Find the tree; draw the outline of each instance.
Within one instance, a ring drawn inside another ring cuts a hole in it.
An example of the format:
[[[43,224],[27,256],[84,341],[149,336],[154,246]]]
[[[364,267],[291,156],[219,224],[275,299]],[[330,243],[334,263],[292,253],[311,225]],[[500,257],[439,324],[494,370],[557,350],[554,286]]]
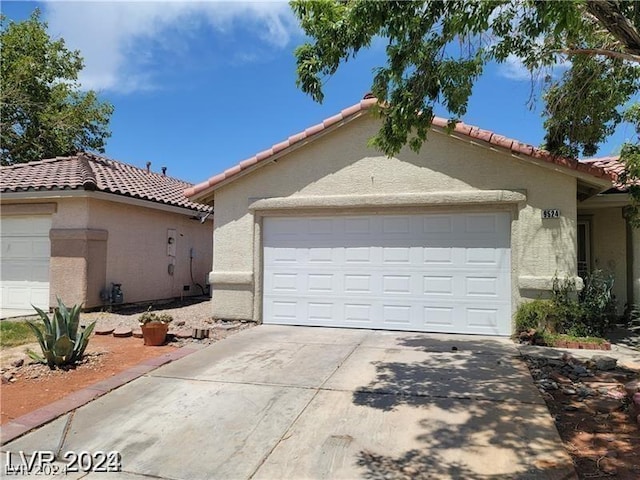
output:
[[[487,64],[517,58],[536,76],[542,73],[545,107],[546,148],[555,153],[571,156],[594,155],[598,146],[625,117],[625,112],[640,88],[640,1],[597,0],[567,1],[504,0],[498,1],[369,1],[293,0],[291,5],[310,41],[296,48],[298,86],[319,103],[323,100],[322,81],[379,36],[386,41],[387,64],[375,70],[371,91],[382,103],[374,110],[382,119],[382,127],[371,143],[388,155],[395,155],[406,143],[416,152],[422,146],[433,118],[433,106],[441,103],[449,112],[452,126],[466,112],[473,85]],[[570,65],[559,80],[549,73],[551,68],[569,59]],[[628,157],[633,145],[623,147],[623,159]],[[640,160],[635,170],[640,174]]]
[[[110,136],[108,125],[113,108],[109,103],[100,102],[95,91],[81,92],[77,77],[84,65],[78,51],[68,51],[63,40],[52,40],[46,32],[47,24],[40,20],[40,12],[36,9],[29,19],[22,22],[7,21],[4,16],[0,17],[0,44],[3,52],[0,69],[0,137],[0,164],[8,165],[73,154],[83,150],[104,151],[105,140]]]

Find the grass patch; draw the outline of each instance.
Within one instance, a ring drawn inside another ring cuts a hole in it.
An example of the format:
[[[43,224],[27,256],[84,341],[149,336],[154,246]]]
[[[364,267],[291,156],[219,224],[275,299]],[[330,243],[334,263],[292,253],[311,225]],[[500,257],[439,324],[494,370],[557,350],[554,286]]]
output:
[[[4,349],[31,343],[37,342],[37,338],[25,321],[20,321],[4,320],[0,322],[0,348]],[[41,322],[36,322],[36,325],[42,330],[44,326]]]

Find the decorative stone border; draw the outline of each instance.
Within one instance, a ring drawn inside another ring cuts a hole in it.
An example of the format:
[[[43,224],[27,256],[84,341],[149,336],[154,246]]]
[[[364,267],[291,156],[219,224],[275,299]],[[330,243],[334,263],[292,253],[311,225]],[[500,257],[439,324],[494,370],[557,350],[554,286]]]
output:
[[[590,350],[611,350],[611,342],[595,343],[589,342],[567,341],[556,341],[552,347],[561,348],[577,349]]]

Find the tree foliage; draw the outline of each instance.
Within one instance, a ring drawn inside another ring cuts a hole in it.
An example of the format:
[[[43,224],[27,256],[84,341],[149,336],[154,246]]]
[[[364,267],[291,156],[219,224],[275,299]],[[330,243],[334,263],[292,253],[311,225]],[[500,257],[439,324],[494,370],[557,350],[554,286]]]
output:
[[[108,125],[113,108],[110,104],[99,101],[94,91],[81,92],[77,77],[84,65],[78,51],[68,51],[63,40],[52,40],[46,32],[47,25],[40,20],[40,14],[37,10],[24,22],[7,22],[4,17],[0,17],[0,43],[2,50],[2,59],[0,69],[0,132],[1,138],[0,161],[3,166],[57,156],[68,155],[84,150],[104,151],[105,140],[110,136]]]
[[[533,74],[545,71],[569,59],[571,64],[559,80],[544,74],[546,147],[555,153],[574,156],[594,154],[601,141],[611,134],[624,117],[624,110],[640,89],[640,2],[611,0],[551,1],[516,0],[480,1],[473,0],[389,2],[351,0],[343,1],[321,0],[316,1],[294,0],[291,5],[310,41],[296,49],[298,86],[319,103],[323,100],[323,80],[336,72],[340,65],[379,38],[386,42],[387,64],[376,69],[372,83],[372,93],[385,104],[376,110],[382,119],[382,128],[372,140],[373,144],[388,155],[396,154],[406,143],[417,152],[424,141],[433,117],[433,107],[437,102],[447,109],[453,122],[465,114],[474,83],[488,63],[519,59]]]

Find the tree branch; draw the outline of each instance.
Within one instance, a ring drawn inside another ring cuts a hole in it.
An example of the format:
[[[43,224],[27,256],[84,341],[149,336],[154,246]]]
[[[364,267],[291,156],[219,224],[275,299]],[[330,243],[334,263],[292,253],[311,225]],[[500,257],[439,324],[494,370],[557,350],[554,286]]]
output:
[[[579,48],[569,48],[556,50],[556,52],[565,54],[570,56],[577,55],[585,55],[594,56],[598,55],[630,61],[636,63],[640,63],[640,55],[635,55],[630,53],[598,48],[587,48],[583,49]]]
[[[620,2],[616,0],[590,0],[586,2],[586,8],[589,13],[598,19],[599,23],[603,26],[618,40],[619,40],[626,50],[633,55],[640,55],[640,33],[630,19],[625,17],[620,8]]]

